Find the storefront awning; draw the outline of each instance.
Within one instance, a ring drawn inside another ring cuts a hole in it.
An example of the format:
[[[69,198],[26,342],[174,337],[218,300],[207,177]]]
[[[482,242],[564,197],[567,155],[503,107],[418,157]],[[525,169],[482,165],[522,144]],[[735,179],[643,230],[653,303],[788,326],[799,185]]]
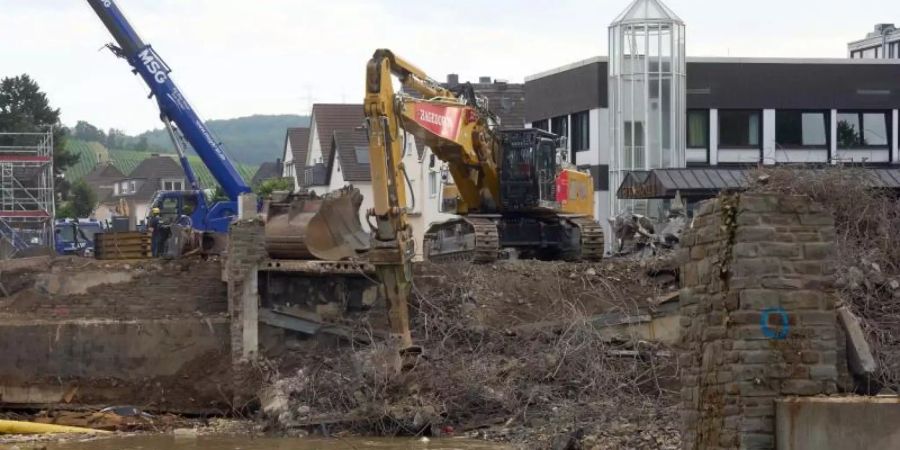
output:
[[[705,168],[680,168],[676,169],[657,169],[649,171],[636,171],[628,173],[617,192],[618,199],[672,199],[679,193],[684,198],[712,197],[723,191],[743,190],[747,187],[751,173],[751,169]],[[873,189],[886,189],[900,191],[900,168],[880,168],[854,169],[848,170],[863,170],[868,174],[867,181]],[[804,169],[811,171],[821,171],[826,169]]]

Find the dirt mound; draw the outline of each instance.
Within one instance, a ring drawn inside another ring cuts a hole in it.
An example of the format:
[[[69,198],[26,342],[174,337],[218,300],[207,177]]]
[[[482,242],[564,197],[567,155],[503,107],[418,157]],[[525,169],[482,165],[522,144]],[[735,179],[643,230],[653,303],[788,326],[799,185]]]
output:
[[[615,417],[625,422],[675,424],[673,406],[677,384],[672,354],[656,344],[629,342],[611,342],[599,333],[590,318],[598,313],[646,311],[661,293],[671,292],[673,277],[649,277],[639,262],[613,261],[592,264],[522,261],[482,265],[417,265],[411,313],[414,340],[425,348],[425,356],[408,362],[407,370],[397,376],[391,368],[396,350],[383,345],[352,347],[321,339],[310,340],[295,349],[289,364],[285,360],[269,383],[279,391],[267,393],[280,426],[346,429],[364,434],[405,435],[454,433],[515,441],[548,443],[559,436],[581,430],[581,438],[594,436]],[[677,442],[677,431],[654,425],[653,441],[664,434],[666,442]],[[543,322],[553,326],[522,327]],[[618,434],[618,442],[632,442]]]

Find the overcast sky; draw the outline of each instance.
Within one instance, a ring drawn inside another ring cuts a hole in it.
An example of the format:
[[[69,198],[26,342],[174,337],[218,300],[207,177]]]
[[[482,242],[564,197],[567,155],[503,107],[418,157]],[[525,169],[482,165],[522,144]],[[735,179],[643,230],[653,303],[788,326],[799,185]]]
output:
[[[141,35],[174,70],[173,77],[204,119],[229,118],[254,114],[307,113],[311,102],[361,102],[366,62],[375,48],[389,47],[436,78],[442,79],[452,71],[466,81],[484,75],[511,81],[558,66],[607,53],[607,25],[628,5],[629,0],[482,1],[320,0],[116,0]],[[62,113],[66,125],[85,119],[103,128],[116,127],[135,133],[160,126],[155,104],[146,98],[148,89],[130,73],[126,63],[99,49],[112,39],[85,0],[0,0],[0,77],[28,73],[36,79]],[[811,57],[846,57],[846,42],[862,38],[878,22],[900,22],[896,0],[667,0],[667,4],[686,22],[688,56]]]

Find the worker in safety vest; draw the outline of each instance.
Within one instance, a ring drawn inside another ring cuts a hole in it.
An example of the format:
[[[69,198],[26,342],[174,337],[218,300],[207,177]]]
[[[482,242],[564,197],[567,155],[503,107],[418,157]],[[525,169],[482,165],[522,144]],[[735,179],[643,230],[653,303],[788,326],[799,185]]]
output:
[[[160,209],[155,207],[151,211],[151,216],[148,221],[147,228],[151,233],[151,242],[152,256],[155,258],[160,256],[163,252],[163,244],[160,214]]]

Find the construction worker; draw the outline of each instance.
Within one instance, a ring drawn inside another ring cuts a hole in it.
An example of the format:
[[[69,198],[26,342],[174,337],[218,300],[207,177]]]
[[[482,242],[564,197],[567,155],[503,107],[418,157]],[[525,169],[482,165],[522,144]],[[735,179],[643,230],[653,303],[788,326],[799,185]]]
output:
[[[160,208],[154,207],[151,211],[151,216],[147,224],[147,228],[151,233],[151,244],[152,256],[155,258],[160,256],[162,252],[163,244],[161,224],[160,213]]]

